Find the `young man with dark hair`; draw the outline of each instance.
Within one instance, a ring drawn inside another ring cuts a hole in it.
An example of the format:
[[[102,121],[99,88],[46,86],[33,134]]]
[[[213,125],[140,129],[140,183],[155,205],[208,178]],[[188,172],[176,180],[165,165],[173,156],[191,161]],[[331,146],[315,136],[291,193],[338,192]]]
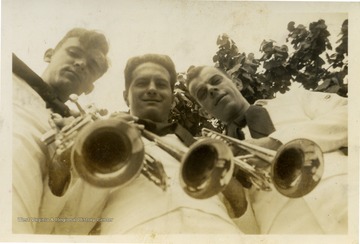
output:
[[[142,175],[125,186],[114,190],[111,194],[102,215],[103,218],[113,218],[112,222],[101,223],[101,234],[149,234],[153,233],[160,234],[242,234],[240,230],[229,217],[226,208],[219,195],[206,199],[195,199],[186,194],[182,188],[180,181],[180,162],[162,149],[153,141],[143,138],[146,153],[160,161],[168,178],[167,188],[165,192]],[[130,109],[130,115],[118,113],[112,117],[132,119],[145,125],[145,129],[158,135],[169,147],[185,151],[188,145],[192,143],[184,129],[180,129],[179,125],[169,122],[169,115],[174,97],[173,90],[176,79],[175,67],[171,59],[165,55],[151,54],[130,58],[125,69],[125,85],[124,98]]]
[[[13,56],[13,142],[12,150],[13,160],[12,194],[13,198],[13,233],[33,233],[38,232],[51,233],[54,221],[45,223],[47,230],[37,231],[39,223],[28,218],[38,218],[44,215],[48,217],[56,217],[60,212],[68,199],[68,195],[61,198],[52,195],[48,185],[50,168],[52,172],[67,184],[71,181],[67,172],[60,169],[56,170],[52,166],[51,159],[54,154],[53,150],[45,145],[40,139],[43,134],[51,129],[48,121],[51,113],[50,109],[61,112],[68,116],[72,114],[61,109],[66,107],[63,103],[67,101],[70,94],[77,94],[88,93],[92,91],[94,82],[102,76],[108,69],[108,43],[104,35],[98,32],[81,28],[74,28],[68,32],[64,38],[57,44],[56,48],[47,50],[44,55],[44,60],[48,64],[40,78],[15,56]],[[60,105],[60,109],[51,106],[55,104]],[[48,200],[54,198],[53,202]],[[89,224],[87,228],[92,228]]]

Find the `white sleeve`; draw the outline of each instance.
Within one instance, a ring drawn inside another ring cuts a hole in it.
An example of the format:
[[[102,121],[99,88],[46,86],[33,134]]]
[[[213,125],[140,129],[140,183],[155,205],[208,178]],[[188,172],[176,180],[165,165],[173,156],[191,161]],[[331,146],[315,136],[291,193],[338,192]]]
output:
[[[39,210],[41,202],[43,190],[43,180],[46,169],[46,161],[48,154],[46,146],[40,142],[39,138],[45,130],[42,123],[31,114],[31,111],[27,111],[18,106],[14,106],[13,115],[13,145],[12,150],[13,160],[13,176],[12,174],[13,198],[13,233],[35,233],[35,222],[31,221],[30,218],[37,217],[39,216]]]
[[[334,94],[305,91],[300,94],[298,102],[301,106],[302,111],[298,113],[303,113],[307,118],[302,121],[288,124],[282,126],[269,136],[273,138],[285,143],[297,138],[304,138],[312,140],[318,144],[324,152],[332,151],[342,147],[347,146],[348,134],[347,99]]]

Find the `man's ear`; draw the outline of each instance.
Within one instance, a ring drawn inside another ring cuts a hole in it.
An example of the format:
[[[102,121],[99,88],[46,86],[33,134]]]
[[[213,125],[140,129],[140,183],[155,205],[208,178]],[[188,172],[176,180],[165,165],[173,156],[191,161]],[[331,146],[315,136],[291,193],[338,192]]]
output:
[[[214,117],[203,108],[200,108],[199,111],[200,116],[205,117],[203,118],[210,119]]]
[[[128,91],[126,90],[124,91],[123,92],[123,97],[125,102],[128,107],[129,107],[128,95]]]
[[[54,52],[54,49],[50,48],[51,49],[48,49],[45,51],[44,58],[43,58],[45,62],[49,63],[50,62]]]

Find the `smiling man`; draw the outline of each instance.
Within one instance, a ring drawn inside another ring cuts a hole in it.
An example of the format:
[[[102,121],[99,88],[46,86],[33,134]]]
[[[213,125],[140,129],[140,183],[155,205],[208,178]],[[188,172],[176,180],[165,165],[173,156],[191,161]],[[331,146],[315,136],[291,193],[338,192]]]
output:
[[[180,184],[180,173],[181,163],[175,158],[163,150],[153,142],[143,138],[146,153],[160,161],[167,179],[167,188],[165,192],[147,179],[144,175],[139,175],[135,180],[123,187],[113,190],[103,212],[102,218],[113,218],[113,222],[101,223],[101,234],[140,234],[140,236],[148,234],[189,234],[193,233],[200,234],[241,234],[241,231],[230,218],[221,196],[217,195],[207,199],[195,199],[186,194]],[[130,109],[130,115],[137,117],[139,123],[143,124],[146,129],[158,135],[169,147],[184,151],[194,140],[189,132],[176,123],[169,122],[169,115],[174,97],[173,91],[176,80],[176,70],[173,62],[167,55],[153,54],[146,54],[129,59],[125,68],[125,85],[124,98]],[[125,118],[128,114],[117,113],[114,117]],[[242,207],[247,208],[241,196],[237,200],[242,203]]]
[[[126,104],[129,106],[131,113],[142,119],[146,119],[157,122],[167,123],[172,103],[174,98],[173,91],[176,80],[176,76],[175,67],[170,58],[166,56],[148,54],[143,56],[133,58],[129,60],[125,69],[125,90],[123,94]]]

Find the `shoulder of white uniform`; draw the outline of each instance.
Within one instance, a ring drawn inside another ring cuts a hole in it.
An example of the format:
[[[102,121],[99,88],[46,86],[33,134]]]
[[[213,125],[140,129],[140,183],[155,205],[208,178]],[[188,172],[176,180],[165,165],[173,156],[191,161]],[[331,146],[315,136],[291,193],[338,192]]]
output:
[[[254,104],[254,105],[259,106],[266,106],[268,104],[269,100],[267,99],[259,99],[261,100],[257,100]]]

